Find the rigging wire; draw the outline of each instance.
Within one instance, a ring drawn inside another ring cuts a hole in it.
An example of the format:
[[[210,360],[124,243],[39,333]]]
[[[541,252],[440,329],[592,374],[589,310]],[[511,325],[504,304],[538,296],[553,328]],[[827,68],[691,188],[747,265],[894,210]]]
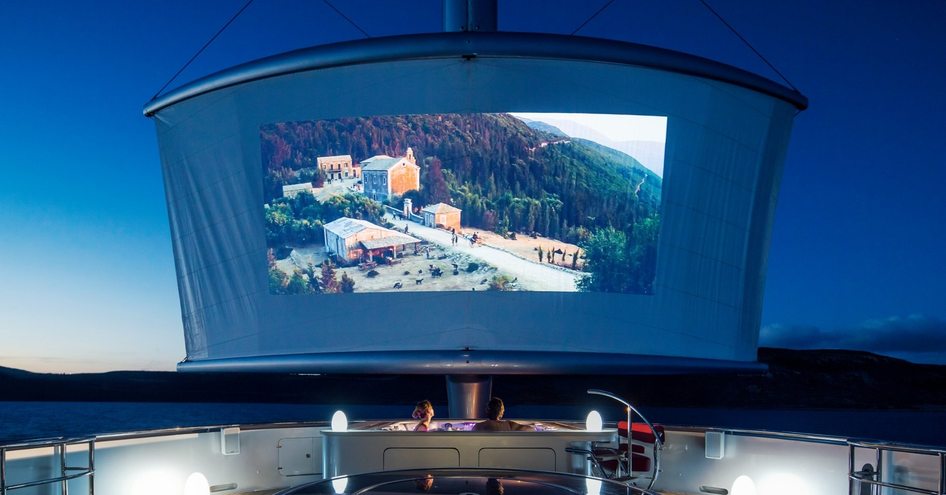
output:
[[[590,22],[610,6],[615,0],[609,0],[601,7],[587,19],[583,22],[574,30],[569,34],[572,36],[579,32],[583,28]]]
[[[363,29],[350,18],[347,16],[339,9],[335,6],[328,0],[323,0],[324,3],[333,10],[340,16],[359,31],[360,31],[365,38],[371,38],[371,36]]]
[[[746,39],[728,22],[705,0],[700,0],[698,1],[715,16],[733,33],[747,46],[794,91],[798,92],[797,87],[792,84],[785,75],[781,72],[770,62]]]
[[[154,95],[151,100],[155,100],[173,81],[223,33],[248,7],[252,4],[254,0],[247,0],[244,4],[218,31],[191,57]]]

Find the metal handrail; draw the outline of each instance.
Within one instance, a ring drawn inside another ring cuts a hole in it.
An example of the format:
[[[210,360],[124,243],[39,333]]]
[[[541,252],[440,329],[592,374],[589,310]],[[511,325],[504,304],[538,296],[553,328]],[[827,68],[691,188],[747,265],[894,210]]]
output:
[[[928,495],[946,495],[946,450],[934,448],[925,449],[916,447],[866,442],[848,442],[849,450],[849,470],[848,474],[849,484],[849,493],[853,495],[855,486],[859,487],[863,484],[884,488]],[[883,481],[883,452],[896,452],[921,455],[934,455],[938,457],[939,481],[937,489],[929,489]],[[871,449],[875,451],[876,468],[871,471],[855,471],[855,453],[857,448]]]
[[[627,407],[628,439],[629,446],[628,449],[628,474],[632,473],[633,457],[633,452],[630,447],[633,437],[632,424],[633,426],[633,414],[637,414],[649,428],[653,434],[655,439],[653,476],[650,481],[646,490],[651,490],[656,482],[660,472],[660,455],[663,445],[660,435],[651,422],[637,409],[627,401],[621,398],[614,393],[598,389],[587,389],[588,394],[605,396],[621,403]]]
[[[68,495],[68,481],[84,477],[89,477],[88,490],[89,495],[94,495],[94,459],[95,437],[86,437],[88,438],[50,439],[0,446],[0,495],[6,495],[13,490],[60,483],[62,495]],[[39,449],[41,448],[54,448],[54,454],[59,456],[60,476],[7,485],[7,453],[11,451],[18,451]],[[66,461],[67,446],[86,443],[88,456],[86,466],[69,466]],[[78,471],[78,473],[68,474],[72,471]]]

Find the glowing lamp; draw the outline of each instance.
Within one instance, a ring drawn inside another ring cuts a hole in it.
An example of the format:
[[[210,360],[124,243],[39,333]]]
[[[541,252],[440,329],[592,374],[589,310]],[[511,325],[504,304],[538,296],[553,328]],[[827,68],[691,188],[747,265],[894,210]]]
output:
[[[592,410],[588,415],[586,419],[586,430],[593,432],[598,432],[602,431],[603,421],[601,415],[596,410]]]
[[[210,486],[206,476],[199,472],[194,472],[188,476],[185,482],[184,489],[184,495],[208,495],[210,492]]]
[[[332,478],[332,485],[335,493],[340,494],[344,494],[347,487],[348,481],[347,476],[340,476],[342,477]]]
[[[730,495],[757,495],[757,492],[755,484],[751,478],[745,475],[741,475],[735,480],[730,491]]]
[[[338,432],[342,432],[347,431],[348,427],[348,421],[346,416],[344,412],[339,410],[334,413],[331,421],[331,425],[332,431]]]
[[[759,493],[766,495],[809,495],[810,491],[808,487],[802,479],[802,478],[794,474],[786,473],[776,473],[765,477],[759,484]]]

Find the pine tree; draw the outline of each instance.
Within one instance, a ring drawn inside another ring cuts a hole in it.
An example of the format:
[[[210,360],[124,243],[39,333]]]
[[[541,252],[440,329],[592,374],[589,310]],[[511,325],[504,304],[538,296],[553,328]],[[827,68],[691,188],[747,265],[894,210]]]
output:
[[[322,263],[320,280],[323,293],[338,293],[340,289],[338,282],[336,278],[335,268],[329,259]]]

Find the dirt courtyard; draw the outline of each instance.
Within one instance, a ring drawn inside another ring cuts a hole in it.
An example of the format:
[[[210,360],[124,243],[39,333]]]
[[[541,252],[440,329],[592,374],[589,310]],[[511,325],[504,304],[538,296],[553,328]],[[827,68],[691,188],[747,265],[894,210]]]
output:
[[[369,271],[358,267],[338,267],[336,278],[340,279],[343,272],[355,280],[355,292],[443,291],[461,291],[488,290],[490,280],[499,273],[496,268],[476,258],[435,244],[419,248],[419,254],[415,255],[411,252],[400,254],[394,265],[379,264],[372,269],[379,273],[373,277],[368,276]],[[318,267],[326,258],[323,247],[319,246],[292,249],[290,256],[276,262],[278,269],[291,276],[296,270],[301,270],[311,264]],[[507,290],[521,290],[516,283],[507,285]],[[443,274],[436,277],[431,272],[438,267]],[[472,262],[475,269],[469,272]],[[429,246],[429,259],[426,253]]]
[[[570,269],[572,265],[572,253],[579,252],[577,261],[579,270],[583,263],[582,257],[583,251],[576,245],[557,240],[539,236],[535,239],[526,235],[517,235],[517,240],[507,239],[492,232],[463,228],[463,234],[469,236],[475,231],[483,244],[495,247],[512,253],[524,259],[538,262],[538,248],[541,247],[543,251],[543,263],[547,264],[546,257],[549,250],[561,250],[565,252],[565,257],[563,262],[561,253],[556,253],[554,259],[555,265]]]

